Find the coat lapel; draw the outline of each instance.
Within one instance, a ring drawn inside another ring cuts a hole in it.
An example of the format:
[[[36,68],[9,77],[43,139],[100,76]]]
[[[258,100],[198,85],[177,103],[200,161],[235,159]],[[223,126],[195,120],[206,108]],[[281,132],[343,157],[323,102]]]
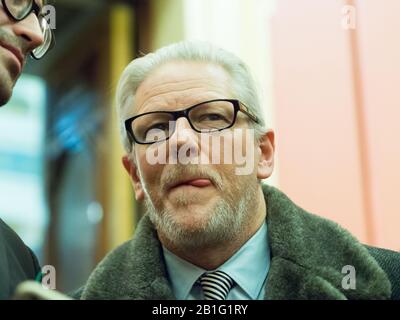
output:
[[[168,281],[166,269],[161,247],[155,231],[149,219],[146,215],[141,220],[137,228],[134,238],[111,252],[103,260],[96,268],[89,278],[87,283],[82,293],[81,299],[140,299],[149,300],[158,299],[162,300],[175,299]]]
[[[308,213],[294,204],[288,197],[274,187],[264,186],[263,190],[267,205],[267,221],[269,232],[269,243],[271,250],[271,264],[267,280],[266,299],[389,299],[391,290],[390,283],[385,273],[370,255],[364,246],[357,241],[352,235],[335,223],[317,216]],[[344,266],[353,266],[356,274],[356,288],[347,290],[342,287],[342,282],[347,273],[342,272]]]

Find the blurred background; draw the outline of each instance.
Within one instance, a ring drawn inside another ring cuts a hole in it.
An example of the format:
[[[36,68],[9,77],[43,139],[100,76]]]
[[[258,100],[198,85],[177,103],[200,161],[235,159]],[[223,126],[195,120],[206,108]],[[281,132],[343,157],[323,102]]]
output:
[[[70,0],[51,1],[56,9],[56,47],[41,61],[30,61],[15,89],[12,101],[0,110],[0,215],[39,256],[42,265],[51,264],[57,268],[57,290],[70,291],[82,285],[99,260],[110,250],[131,237],[143,210],[135,203],[129,179],[121,164],[122,152],[114,110],[114,96],[116,84],[123,68],[134,58],[170,43],[186,39],[198,39],[210,41],[235,53],[248,63],[255,76],[261,95],[267,124],[275,130],[277,153],[275,173],[266,183],[277,186],[298,204],[309,211],[338,222],[364,243],[400,251],[398,192],[400,188],[400,148],[396,137],[400,137],[400,89],[400,47],[397,40],[400,30],[400,2],[396,0],[295,0],[138,0],[134,1]]]

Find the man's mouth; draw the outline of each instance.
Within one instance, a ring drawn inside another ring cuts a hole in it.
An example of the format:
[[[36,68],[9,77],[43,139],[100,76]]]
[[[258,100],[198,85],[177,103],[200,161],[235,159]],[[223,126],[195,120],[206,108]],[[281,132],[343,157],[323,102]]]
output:
[[[169,190],[175,189],[179,187],[186,186],[191,186],[199,188],[203,188],[212,185],[212,183],[209,179],[205,178],[196,178],[194,179],[189,179],[180,181],[170,186]]]
[[[0,46],[11,53],[14,57],[17,63],[18,63],[19,71],[20,72],[22,71],[22,67],[24,62],[24,57],[21,50],[17,48],[12,46],[5,43],[0,43]]]

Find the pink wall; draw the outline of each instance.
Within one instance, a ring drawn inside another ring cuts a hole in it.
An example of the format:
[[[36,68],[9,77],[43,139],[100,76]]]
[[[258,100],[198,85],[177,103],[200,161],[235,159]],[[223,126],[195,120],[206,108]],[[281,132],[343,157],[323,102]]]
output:
[[[363,242],[400,250],[400,239],[395,229],[400,226],[400,217],[396,213],[396,192],[399,188],[400,169],[395,165],[400,162],[400,149],[395,141],[396,131],[400,137],[400,126],[395,126],[400,119],[400,108],[395,108],[395,104],[400,101],[400,90],[395,91],[400,75],[400,46],[393,41],[400,32],[400,23],[393,12],[400,12],[400,3],[396,0],[385,2],[385,7],[380,6],[375,0],[361,0],[357,5],[358,24],[356,31],[344,30],[341,24],[343,18],[341,10],[346,1],[334,0],[278,0],[276,14],[272,21],[272,51],[277,144],[279,167],[279,185],[291,198],[305,209],[333,220],[345,227]],[[392,30],[387,33],[388,25]],[[388,15],[387,10],[394,14]]]
[[[356,2],[358,10],[359,27],[358,38],[363,88],[362,92],[366,114],[367,138],[369,149],[373,214],[377,245],[390,247],[400,251],[400,206],[399,202],[400,194],[400,48],[399,38],[400,34],[400,1],[396,0],[377,1],[373,0],[360,0]]]

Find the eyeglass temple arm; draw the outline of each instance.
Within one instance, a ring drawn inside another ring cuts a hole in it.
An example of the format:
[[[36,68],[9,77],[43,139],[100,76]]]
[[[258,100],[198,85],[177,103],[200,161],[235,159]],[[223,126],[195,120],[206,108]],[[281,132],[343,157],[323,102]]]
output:
[[[254,122],[258,123],[260,122],[257,116],[252,112],[251,112],[247,106],[240,102],[239,105],[240,110],[252,119]]]

